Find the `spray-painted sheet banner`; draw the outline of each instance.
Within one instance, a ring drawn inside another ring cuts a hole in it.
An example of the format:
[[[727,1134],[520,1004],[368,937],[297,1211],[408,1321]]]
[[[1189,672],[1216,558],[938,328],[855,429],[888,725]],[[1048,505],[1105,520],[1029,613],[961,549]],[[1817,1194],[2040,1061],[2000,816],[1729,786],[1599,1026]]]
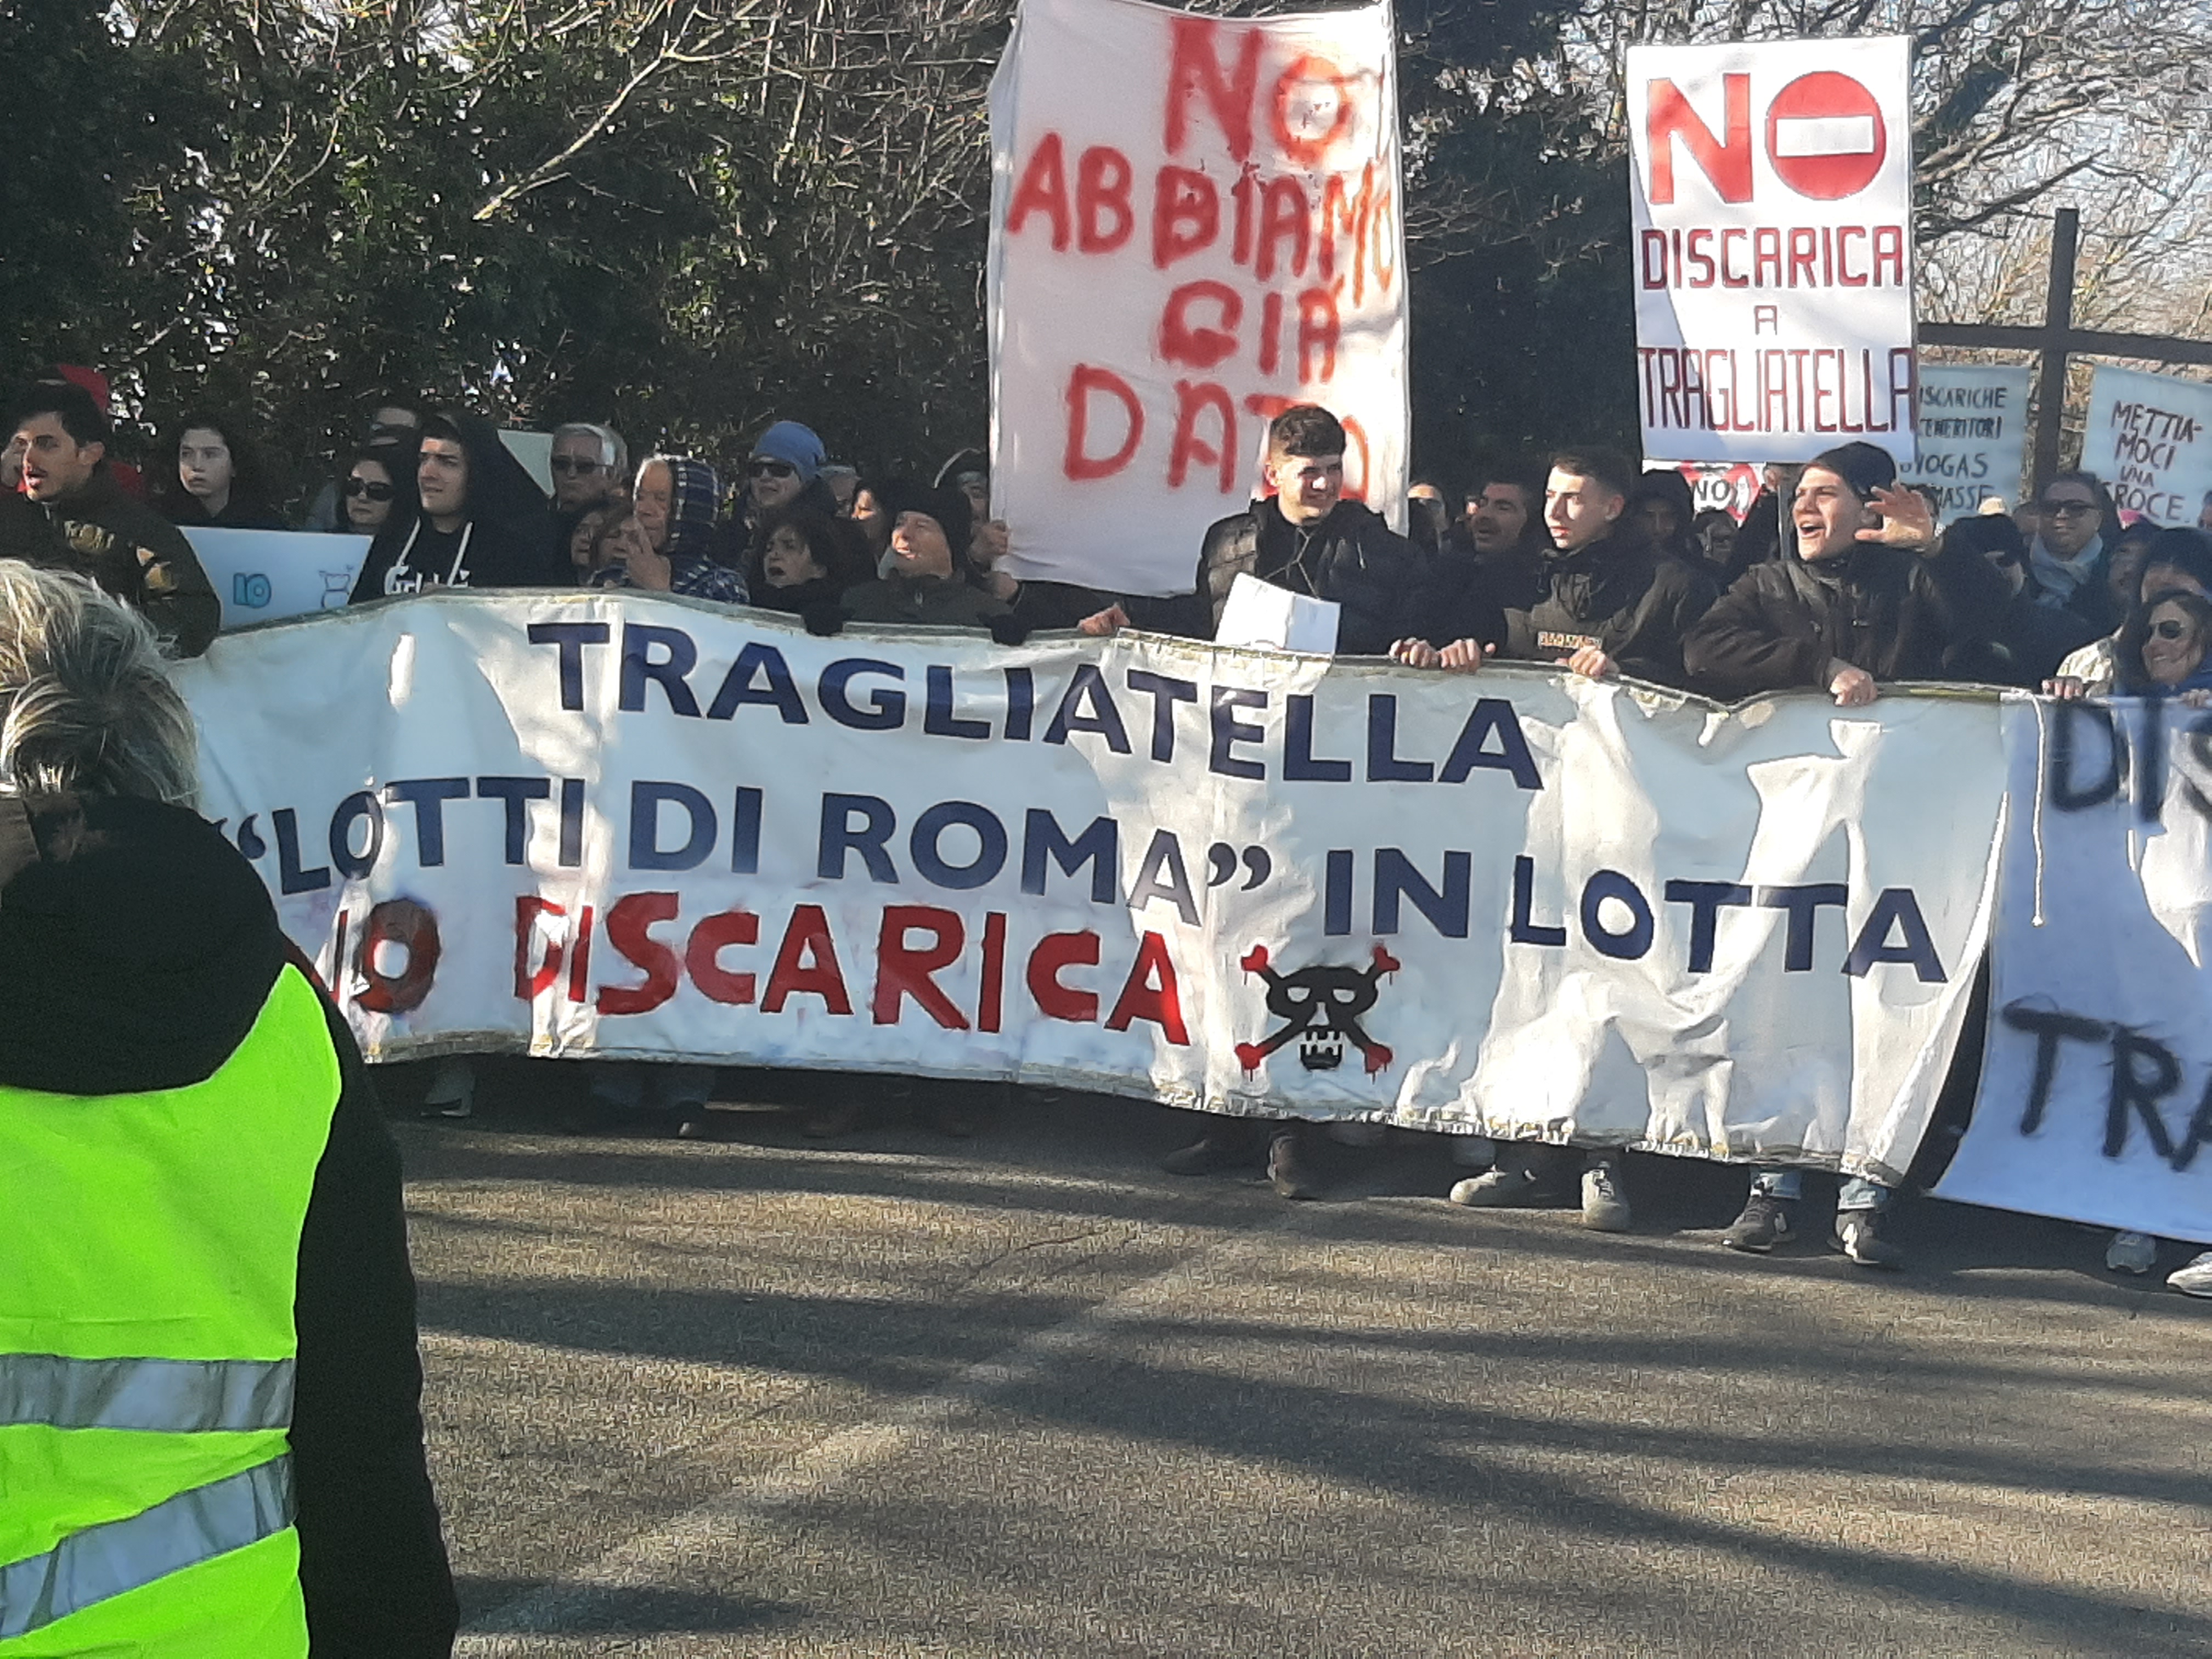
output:
[[[2021,697],[2005,708],[2012,786],[1982,1084],[1972,1123],[1936,1194],[1942,1197],[2212,1243],[2212,712],[2160,702],[2051,704]]]
[[[1227,1111],[1268,1110],[1895,1173],[1911,1158],[1954,1045],[1991,904],[2004,773],[1995,700],[1896,695],[1848,715],[1808,696],[1721,711],[1706,703],[1528,668],[1449,675],[1139,636],[1000,647],[983,636],[871,631],[818,639],[768,617],[646,595],[429,595],[227,637],[180,673],[203,729],[206,807],[268,878],[287,927],[337,988],[369,1053],[386,1058],[465,1048],[716,1060],[1060,1083]]]
[[[993,211],[988,273],[995,508],[1011,526],[1012,574],[1152,595],[1188,592],[1207,525],[1245,507],[1257,489],[1268,422],[1291,404],[1321,403],[1346,425],[1346,490],[1403,530],[1408,450],[1407,329],[1394,26],[1386,4],[1230,21],[1133,0],[1023,0],[992,89]]]

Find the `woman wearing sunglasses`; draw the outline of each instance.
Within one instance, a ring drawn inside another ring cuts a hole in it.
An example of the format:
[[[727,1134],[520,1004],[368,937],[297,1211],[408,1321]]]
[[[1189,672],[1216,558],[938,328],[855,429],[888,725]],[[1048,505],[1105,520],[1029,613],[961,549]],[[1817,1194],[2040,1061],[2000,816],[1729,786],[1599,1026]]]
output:
[[[2116,690],[2120,696],[2177,696],[2192,706],[2212,705],[2212,662],[2207,662],[2208,649],[2212,649],[2212,601],[2195,592],[2172,590],[2154,593],[2130,616],[2122,630],[2115,653],[2119,673]]]
[[[338,531],[346,535],[374,535],[396,517],[403,523],[418,512],[414,494],[414,454],[407,446],[380,441],[356,453],[338,477]]]
[[[2190,707],[2212,707],[2212,599],[2193,592],[2170,590],[2153,593],[2127,618],[2115,650],[2119,675],[2115,690],[2120,695],[2148,697],[2173,696]],[[2108,1271],[2142,1275],[2156,1266],[2160,1241],[2147,1233],[2124,1230],[2114,1234],[2106,1257]],[[2168,1286],[2191,1296],[2212,1297],[2212,1251],[2205,1251],[2168,1276]]]

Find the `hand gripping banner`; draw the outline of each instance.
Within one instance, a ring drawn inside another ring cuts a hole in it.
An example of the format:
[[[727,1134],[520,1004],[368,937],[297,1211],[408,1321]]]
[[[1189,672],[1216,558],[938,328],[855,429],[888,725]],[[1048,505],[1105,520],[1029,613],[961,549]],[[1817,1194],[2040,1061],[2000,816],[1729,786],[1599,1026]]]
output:
[[[1796,695],[1724,711],[1699,701],[1525,667],[1456,676],[1136,635],[1000,647],[981,635],[856,629],[823,640],[776,618],[659,596],[432,594],[227,637],[179,672],[202,727],[205,809],[265,874],[287,928],[326,975],[373,1058],[486,1050],[834,1068],[1067,1085],[1224,1112],[1272,1111],[1895,1174],[1909,1161],[1944,1073],[1988,922],[2005,769],[1994,699],[1903,695],[1850,713]]]

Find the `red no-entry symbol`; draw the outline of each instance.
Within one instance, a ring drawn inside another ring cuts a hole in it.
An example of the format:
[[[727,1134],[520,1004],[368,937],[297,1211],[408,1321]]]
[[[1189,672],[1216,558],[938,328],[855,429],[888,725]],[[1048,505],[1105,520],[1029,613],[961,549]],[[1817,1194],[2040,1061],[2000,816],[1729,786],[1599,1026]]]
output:
[[[1887,133],[1880,106],[1874,94],[1857,80],[1837,71],[1815,71],[1795,79],[1771,100],[1765,129],[1768,155],[1778,177],[1797,193],[1816,200],[1834,200],[1851,196],[1869,185],[1881,169],[1887,153]]]

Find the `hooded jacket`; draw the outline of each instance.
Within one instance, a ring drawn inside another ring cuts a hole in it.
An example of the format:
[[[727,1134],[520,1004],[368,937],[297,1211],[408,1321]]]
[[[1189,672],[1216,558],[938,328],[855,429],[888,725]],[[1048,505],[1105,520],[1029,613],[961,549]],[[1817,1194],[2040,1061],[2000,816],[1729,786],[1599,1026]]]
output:
[[[453,533],[440,532],[419,509],[402,514],[397,508],[374,538],[352,592],[353,601],[417,592],[428,586],[504,587],[574,586],[574,574],[562,554],[556,559],[548,499],[526,471],[500,441],[496,428],[481,417],[465,414],[444,416],[458,429],[469,467],[465,523]]]
[[[99,1111],[101,1097],[182,1089],[209,1079],[246,1038],[288,960],[313,975],[283,936],[261,878],[216,829],[185,809],[135,799],[62,799],[39,803],[31,823],[41,854],[0,888],[0,1085],[83,1097],[84,1110]],[[325,1024],[339,1065],[341,1092],[314,1177],[299,1249],[295,1299],[297,1352],[290,1438],[303,1593],[315,1655],[427,1659],[449,1652],[459,1614],[423,1450],[413,1281],[407,1255],[399,1164],[349,1031],[325,999]]]
[[[1507,613],[1507,643],[1500,654],[1522,660],[1563,663],[1585,645],[1596,645],[1629,677],[1679,689],[1689,686],[1683,662],[1683,638],[1717,597],[1713,583],[1702,571],[1657,552],[1632,532],[1619,529],[1572,552],[1552,551],[1546,559],[1547,592],[1534,607]]]
[[[88,576],[107,592],[141,611],[182,658],[204,653],[221,625],[220,603],[189,542],[179,530],[148,506],[125,492],[106,461],[100,463],[82,489],[58,501],[39,503],[65,548],[58,565]]]
[[[1747,570],[1692,630],[1684,656],[1697,688],[1724,701],[1793,688],[1827,690],[1838,662],[1857,667],[1878,680],[1978,680],[1991,674],[1991,632],[2002,602],[2001,580],[1980,557],[1954,550],[1932,556],[1869,542],[1833,558],[1809,562],[1792,553]]]
[[[1382,655],[1406,633],[1422,557],[1411,541],[1391,532],[1378,514],[1360,503],[1340,500],[1327,516],[1311,526],[1295,526],[1285,517],[1274,499],[1255,500],[1247,511],[1216,521],[1205,535],[1192,593],[1171,600],[1141,602],[1130,613],[1137,625],[1203,639],[1213,638],[1236,577],[1241,574],[1341,606],[1337,652],[1348,655]]]
[[[747,582],[741,572],[718,563],[714,557],[720,500],[720,481],[711,465],[690,459],[656,455],[646,464],[664,465],[670,474],[671,507],[665,540],[660,550],[670,564],[669,591],[678,594],[736,605],[749,604]],[[592,576],[592,586],[613,588],[639,586],[624,564],[611,564]]]

